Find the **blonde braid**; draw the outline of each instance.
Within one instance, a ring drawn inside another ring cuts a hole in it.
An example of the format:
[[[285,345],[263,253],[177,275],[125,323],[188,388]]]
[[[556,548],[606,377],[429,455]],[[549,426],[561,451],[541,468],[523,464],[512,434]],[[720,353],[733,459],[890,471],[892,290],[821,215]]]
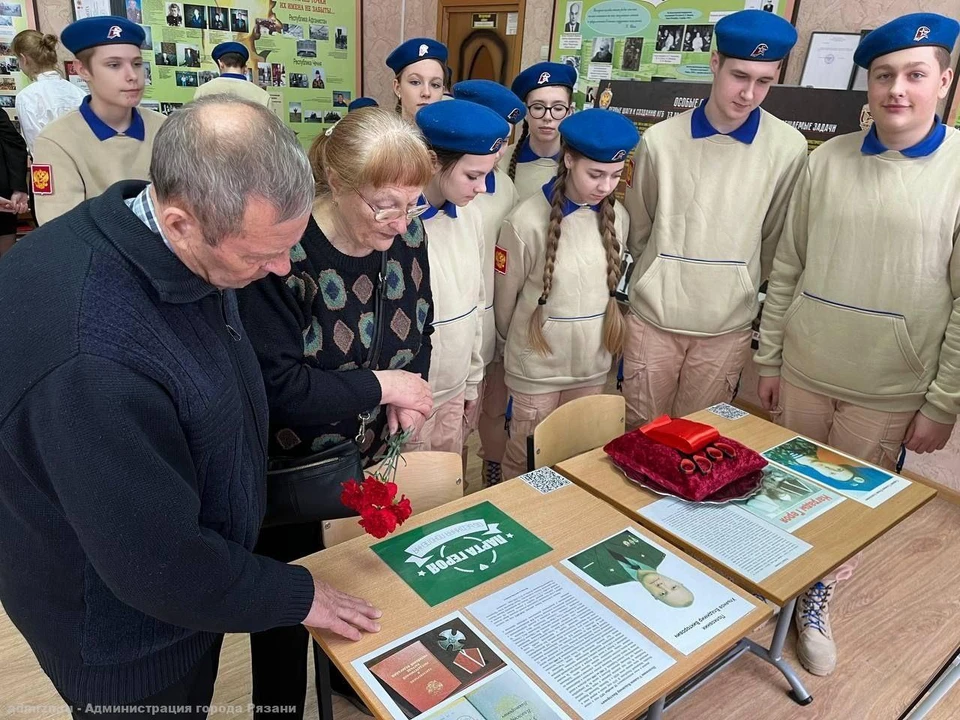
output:
[[[543,275],[543,290],[536,307],[530,319],[528,331],[528,341],[533,349],[543,357],[553,353],[542,332],[543,322],[543,308],[551,292],[553,275],[561,233],[561,225],[563,218],[563,207],[565,199],[565,188],[567,171],[565,163],[560,161],[551,199],[551,209],[546,241],[544,270]]]
[[[615,297],[615,292],[621,276],[621,244],[616,235],[615,219],[616,219],[614,194],[610,193],[603,201],[597,218],[607,259],[607,281],[609,297],[605,312],[603,324],[603,344],[607,351],[616,356],[622,352],[625,329],[625,323]]]
[[[526,120],[524,120],[522,132],[518,141],[513,150],[508,168],[508,174],[511,180],[516,180],[517,157],[522,143],[529,137],[529,126]]]

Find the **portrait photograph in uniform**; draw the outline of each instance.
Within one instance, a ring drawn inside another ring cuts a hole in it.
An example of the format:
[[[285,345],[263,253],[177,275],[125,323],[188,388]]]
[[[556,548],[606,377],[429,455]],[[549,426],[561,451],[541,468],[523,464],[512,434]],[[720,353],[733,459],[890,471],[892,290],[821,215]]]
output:
[[[283,36],[299,40],[304,40],[304,35],[303,26],[298,24],[288,24],[284,23],[282,26],[282,34]]]
[[[709,52],[711,44],[713,32],[713,25],[687,25],[683,44],[682,48],[683,52]]]
[[[299,123],[303,121],[302,108],[302,104],[299,102],[291,102],[288,104],[289,118],[289,122],[294,122]]]
[[[596,63],[612,63],[613,55],[614,39],[611,37],[598,37],[593,40],[591,62]]]
[[[303,73],[290,73],[289,78],[289,87],[293,88],[306,89],[310,88],[307,75]]]
[[[145,38],[143,43],[141,45],[141,50],[153,50],[152,33],[152,27],[145,25],[140,25],[145,34]]]
[[[185,27],[193,29],[206,29],[206,6],[192,5],[186,4],[184,7],[184,13],[186,18],[185,23]]]
[[[621,69],[627,71],[638,71],[640,66],[643,44],[643,38],[639,37],[629,37],[624,40],[624,48],[621,60]]]
[[[199,72],[199,84],[202,85],[220,76],[216,71],[207,70],[203,70]]]
[[[340,50],[347,50],[348,48],[347,27],[337,27],[335,31],[334,41],[335,43],[335,49]]]
[[[178,66],[177,55],[177,48],[176,43],[162,42],[160,44],[158,52],[155,53],[155,64],[165,66]]]
[[[658,31],[655,49],[662,52],[679,52],[683,41],[685,25],[661,25]]]
[[[310,39],[327,42],[329,39],[329,26],[325,24],[311,24],[309,27],[309,35]]]
[[[249,19],[247,10],[235,9],[230,10],[230,18],[231,30],[234,32],[249,32]]]
[[[166,25],[174,27],[182,27],[184,19],[180,4],[178,3],[167,3],[166,8],[167,12],[166,17]]]
[[[345,91],[335,90],[333,93],[333,103],[334,107],[347,107],[351,100],[351,91]]]
[[[313,70],[311,85],[312,89],[325,89],[326,85],[326,75],[324,67],[314,67]]]
[[[297,43],[296,52],[298,57],[311,58],[317,57],[317,48],[315,40],[298,40]]]
[[[187,71],[176,71],[176,85],[180,87],[199,87],[197,72]]]
[[[229,24],[228,11],[226,8],[214,7],[208,7],[208,29],[213,30],[226,31],[230,29]]]
[[[199,45],[184,43],[176,43],[176,50],[178,61],[178,65],[184,67],[192,67],[199,68],[201,64],[201,58]]]

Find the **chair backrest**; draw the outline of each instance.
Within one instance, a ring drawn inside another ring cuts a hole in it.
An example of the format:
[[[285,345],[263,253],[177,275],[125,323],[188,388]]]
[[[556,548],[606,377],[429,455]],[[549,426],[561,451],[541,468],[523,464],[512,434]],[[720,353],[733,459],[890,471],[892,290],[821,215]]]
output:
[[[463,496],[463,472],[461,455],[449,452],[425,451],[404,453],[398,464],[395,480],[398,486],[398,496],[404,493],[411,501],[414,514],[434,508]],[[322,522],[322,535],[324,547],[329,547],[364,534],[363,528],[359,526],[357,516]]]
[[[625,433],[625,399],[619,395],[600,394],[575,399],[557,408],[535,428],[532,438],[532,446],[529,455],[533,469],[552,466],[569,458],[601,446]]]

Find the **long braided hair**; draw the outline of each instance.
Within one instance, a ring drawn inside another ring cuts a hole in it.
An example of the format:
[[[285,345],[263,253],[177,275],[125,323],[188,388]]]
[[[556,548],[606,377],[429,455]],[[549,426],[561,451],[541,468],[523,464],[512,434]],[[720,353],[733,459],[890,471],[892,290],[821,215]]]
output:
[[[543,280],[543,290],[529,323],[528,332],[528,341],[533,349],[544,357],[552,351],[543,333],[543,311],[550,294],[561,234],[561,227],[568,171],[563,156],[569,153],[575,161],[581,156],[564,146],[551,199],[551,209],[547,234]],[[621,241],[616,237],[615,216],[615,199],[612,192],[602,202],[597,218],[607,260],[607,283],[609,295],[603,322],[603,344],[605,349],[613,355],[619,354],[622,350],[625,331],[624,321],[615,298],[615,291],[621,275]]]
[[[508,175],[513,182],[516,178],[517,158],[520,148],[523,143],[529,136],[529,126],[526,120],[524,120],[522,132],[517,143],[514,146],[508,168]]]

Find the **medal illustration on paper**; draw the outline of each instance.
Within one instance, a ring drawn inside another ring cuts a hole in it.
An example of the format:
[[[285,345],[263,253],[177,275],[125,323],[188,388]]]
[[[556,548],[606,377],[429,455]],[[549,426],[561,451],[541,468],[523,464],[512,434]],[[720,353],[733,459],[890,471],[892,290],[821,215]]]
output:
[[[440,633],[440,638],[439,645],[443,650],[452,651],[459,651],[463,649],[465,637],[463,633],[458,630],[446,629]]]

